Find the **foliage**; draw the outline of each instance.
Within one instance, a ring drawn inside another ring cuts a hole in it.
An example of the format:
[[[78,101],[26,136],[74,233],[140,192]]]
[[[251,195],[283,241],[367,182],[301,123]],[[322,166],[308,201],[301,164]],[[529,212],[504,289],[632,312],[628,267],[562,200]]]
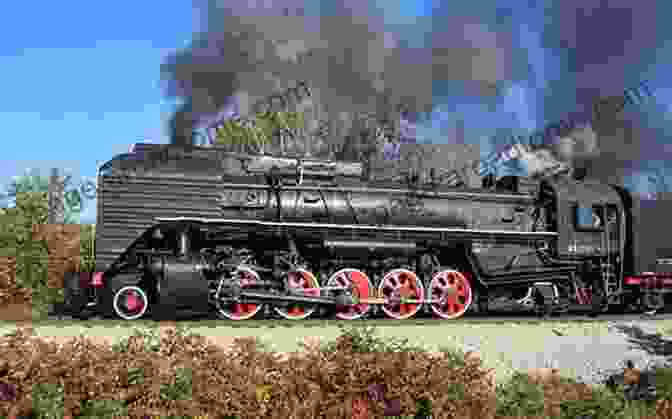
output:
[[[655,380],[656,392],[660,398],[668,400],[672,400],[672,369],[659,367],[654,369],[655,376]]]
[[[16,286],[22,289],[32,290],[32,301],[33,315],[38,316],[46,314],[49,305],[61,301],[62,297],[62,289],[48,287],[48,272],[49,254],[46,242],[34,239],[34,226],[48,223],[48,197],[46,192],[19,192],[16,196],[16,205],[6,209],[0,214],[0,247],[2,251],[1,256],[15,258],[16,262]],[[82,234],[80,244],[80,252],[84,256],[81,260],[83,269],[93,271],[95,264],[95,255],[92,248],[92,239],[95,232],[95,226],[91,225],[82,226]],[[20,178],[16,183],[20,184],[17,188],[40,186],[39,179],[33,178]]]
[[[32,300],[33,314],[39,316],[46,313],[49,305],[62,300],[62,290],[48,287],[48,270],[49,254],[45,241],[33,240],[34,226],[48,223],[48,178],[35,175],[28,175],[17,178],[9,188],[9,193],[15,201],[15,206],[0,211],[0,248],[2,252],[0,256],[15,258],[16,262],[16,284],[19,288],[32,290]],[[93,271],[95,267],[95,225],[82,225],[80,245],[81,267],[82,271]],[[70,218],[80,207],[71,203],[65,206],[69,208]]]
[[[80,243],[80,254],[81,258],[80,263],[80,271],[85,272],[95,272],[95,224],[81,224]]]
[[[625,419],[645,417],[665,417],[662,404],[655,405],[625,400],[622,393],[614,393],[600,386],[586,386],[570,380],[541,384],[535,383],[525,374],[517,373],[506,383],[496,386],[496,404],[488,412],[478,395],[477,377],[483,373],[477,365],[454,367],[451,362],[428,361],[417,354],[411,363],[385,362],[391,355],[366,353],[368,348],[385,349],[391,346],[389,341],[375,337],[373,329],[355,327],[342,333],[337,340],[356,343],[350,347],[278,365],[246,343],[238,346],[238,355],[232,352],[215,354],[204,346],[204,338],[190,333],[181,327],[164,339],[161,344],[179,349],[172,361],[194,362],[194,367],[177,368],[168,381],[158,365],[163,363],[165,354],[158,360],[156,349],[151,345],[134,347],[129,353],[111,356],[100,347],[86,355],[94,364],[104,362],[109,375],[100,376],[100,383],[115,386],[120,368],[128,372],[127,389],[148,395],[151,388],[159,388],[156,401],[165,409],[169,406],[179,406],[172,400],[180,400],[187,406],[205,408],[217,392],[213,384],[237,380],[232,386],[239,389],[251,383],[253,388],[263,385],[270,387],[271,398],[263,402],[247,400],[243,390],[235,393],[241,403],[248,403],[244,417],[252,417],[263,404],[273,404],[278,408],[280,403],[303,393],[300,388],[305,380],[327,391],[327,399],[340,400],[329,392],[349,387],[363,379],[359,385],[374,382],[378,395],[372,397],[369,384],[370,409],[378,402],[401,402],[389,391],[406,382],[410,389],[395,394],[414,394],[400,403],[413,408],[404,411],[419,419],[438,414],[439,404],[447,415],[453,409],[451,417],[530,417],[568,419],[586,418],[597,419]],[[33,377],[23,375],[31,368],[18,361],[8,376],[10,380],[18,374],[32,380],[25,385],[18,383],[22,390],[33,388],[32,401],[33,417],[44,418],[62,417],[65,397],[71,400],[72,394],[64,392],[69,383],[51,384],[57,378],[40,374],[40,384],[34,384]],[[93,387],[81,387],[80,411],[78,417],[103,418],[124,416],[148,402],[145,398],[135,403],[115,399],[118,389],[95,397]],[[61,357],[36,347],[24,349],[35,351],[52,370],[63,369],[82,348],[80,343],[71,345]],[[425,368],[442,369],[440,375],[459,379],[435,381],[433,386],[419,378]],[[279,381],[288,380],[298,387],[282,386],[282,390],[273,383],[265,380],[269,373],[279,375]],[[23,331],[2,337],[14,341],[10,348],[21,348],[15,341],[27,338]],[[403,382],[397,380],[404,374],[392,367],[396,365],[413,370]],[[353,368],[352,376],[335,374],[329,369]],[[7,357],[19,361],[23,358],[21,354],[12,349]],[[134,336],[156,336],[150,331],[138,331]],[[225,410],[233,406],[220,400],[218,407]],[[412,382],[416,379],[429,387],[420,389]],[[670,375],[668,370],[659,370],[659,376],[665,378]],[[281,417],[267,410],[262,416]],[[220,372],[214,372],[218,364],[226,365]],[[435,391],[437,386],[444,389],[443,396]],[[132,367],[128,366],[131,360],[136,364]],[[377,367],[370,371],[368,364]],[[669,388],[669,381],[661,380]],[[342,417],[335,412],[331,417]],[[399,361],[405,358],[398,353]],[[461,412],[464,416],[453,416]]]
[[[128,381],[130,385],[136,385],[141,384],[143,383],[145,378],[144,374],[144,370],[142,368],[134,367],[128,369]]]
[[[9,200],[15,200],[18,206],[19,195],[30,192],[48,193],[49,189],[49,177],[45,176],[41,176],[34,171],[25,174],[14,179],[3,195]],[[74,189],[64,190],[64,199],[65,221],[66,224],[76,223],[79,215],[84,206],[84,202],[78,190]],[[65,189],[70,178],[66,178],[66,184],[62,185]]]
[[[161,339],[159,333],[153,329],[144,329],[134,328],[133,333],[130,337],[122,339],[112,345],[112,349],[116,352],[128,352],[130,347],[131,341],[135,339],[141,340],[145,351],[150,352],[159,352],[161,347]]]
[[[160,391],[160,397],[165,400],[181,400],[190,399],[192,396],[192,370],[189,368],[179,368],[176,372],[174,382],[162,385]]]
[[[33,389],[33,408],[35,412],[34,416],[43,419],[61,419],[63,414],[64,396],[64,391],[63,386],[55,384],[48,383],[46,384],[37,384]]]
[[[497,414],[505,416],[510,416],[514,417],[523,416],[533,416],[542,414],[544,406],[544,396],[542,388],[537,384],[531,383],[525,374],[515,373],[508,384],[497,387],[498,399]]]
[[[655,414],[655,408],[653,411],[643,403],[628,402],[617,394],[613,394],[600,387],[596,387],[592,393],[592,397],[587,399],[577,400],[568,400],[560,403],[560,407],[561,411],[560,418],[565,419],[571,419],[584,417],[588,418],[601,419],[634,418],[644,417]]]
[[[38,175],[36,171],[29,171],[25,175],[17,177],[12,181],[5,192],[6,198],[11,199],[15,199],[17,195],[23,192],[48,192],[49,181],[48,177]]]
[[[422,347],[411,345],[407,338],[395,338],[383,339],[377,336],[374,326],[354,326],[347,328],[341,324],[337,325],[341,331],[342,337],[348,341],[352,351],[356,353],[385,352],[400,352],[425,351]],[[338,346],[338,342],[330,342],[321,346],[324,352],[333,352],[337,350]]]
[[[126,416],[127,413],[124,405],[122,401],[114,400],[88,400],[83,403],[81,412],[78,418],[87,419],[95,419],[99,418],[104,419],[111,419]]]
[[[303,128],[305,124],[303,113],[299,112],[267,112],[256,116],[253,126],[248,126],[240,121],[230,119],[222,123],[217,129],[215,144],[269,144],[278,130],[283,129],[292,131]]]
[[[416,411],[415,418],[418,419],[427,417],[431,417],[432,413],[431,400],[423,398],[424,399],[419,399],[416,403]],[[461,391],[463,397],[464,390],[463,385]]]
[[[33,192],[18,194],[16,198],[16,207],[8,208],[0,218],[0,246],[4,257],[12,257],[16,259],[16,268],[17,284],[22,288],[40,289],[46,286],[47,270],[46,264],[48,255],[45,243],[32,240],[33,226],[37,224],[44,224],[47,220],[47,193]]]

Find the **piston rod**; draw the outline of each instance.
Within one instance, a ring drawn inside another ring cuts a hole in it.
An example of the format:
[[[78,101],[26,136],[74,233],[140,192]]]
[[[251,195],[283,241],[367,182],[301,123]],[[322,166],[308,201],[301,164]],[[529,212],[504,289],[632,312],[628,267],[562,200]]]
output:
[[[259,292],[241,291],[239,296],[243,297],[262,300],[268,300],[296,302],[303,303],[324,304],[328,304],[333,305],[337,303],[334,299],[323,297],[310,297],[294,295],[290,296]]]

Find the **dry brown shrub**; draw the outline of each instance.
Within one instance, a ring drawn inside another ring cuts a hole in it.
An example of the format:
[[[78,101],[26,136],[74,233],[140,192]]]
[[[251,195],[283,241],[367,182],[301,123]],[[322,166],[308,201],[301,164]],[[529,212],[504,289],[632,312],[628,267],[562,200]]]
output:
[[[0,347],[6,356],[0,364],[0,381],[16,385],[18,400],[11,405],[26,407],[18,413],[29,414],[32,387],[39,383],[57,383],[63,385],[65,392],[65,414],[78,415],[83,400],[102,399],[125,400],[130,416],[181,414],[195,415],[208,413],[212,417],[220,417],[224,414],[237,414],[243,418],[255,418],[261,415],[271,418],[349,417],[353,401],[366,397],[368,385],[375,383],[385,385],[387,398],[401,399],[404,414],[413,414],[417,397],[432,398],[435,411],[454,412],[469,408],[483,418],[492,417],[494,407],[492,393],[485,387],[476,384],[487,373],[474,365],[460,370],[449,369],[440,359],[421,353],[372,353],[356,354],[351,352],[319,353],[317,339],[307,340],[312,350],[306,353],[293,353],[280,362],[272,354],[259,351],[254,338],[238,338],[230,350],[225,350],[201,336],[181,336],[168,326],[163,332],[159,353],[146,352],[142,336],[130,336],[127,352],[116,353],[107,342],[98,343],[81,336],[61,345],[46,339],[33,337],[30,331],[19,330],[16,334],[0,338]],[[160,399],[160,385],[170,383],[176,370],[181,367],[192,368],[192,399],[171,401]],[[448,384],[471,382],[466,400],[447,400],[442,391]],[[129,384],[128,368],[144,368],[145,381],[140,384]],[[263,401],[256,398],[256,387],[270,385],[270,399]],[[384,406],[380,402],[371,404],[371,415],[382,415]],[[10,413],[7,405],[0,404],[0,414]]]
[[[656,410],[657,418],[662,419],[672,419],[672,400],[659,400],[656,406]]]
[[[234,414],[241,418],[351,418],[353,401],[368,400],[368,389],[371,384],[383,385],[385,399],[400,399],[403,415],[415,415],[416,400],[426,398],[432,401],[433,417],[495,419],[496,402],[492,384],[493,372],[483,369],[476,354],[465,354],[466,367],[455,368],[438,354],[406,352],[384,353],[354,353],[347,339],[339,340],[340,350],[335,352],[318,352],[318,338],[306,339],[307,353],[285,353],[280,360],[277,355],[260,351],[254,338],[237,338],[229,348],[224,348],[201,336],[177,334],[171,324],[161,328],[161,344],[158,352],[146,351],[143,336],[131,336],[127,352],[114,352],[108,342],[97,342],[81,336],[59,345],[52,341],[33,336],[30,330],[20,330],[13,335],[0,337],[0,382],[16,385],[18,399],[12,403],[0,402],[0,415],[29,413],[32,408],[31,389],[38,383],[57,383],[63,385],[65,392],[65,414],[79,415],[82,400],[124,400],[130,417],[149,415],[208,415],[212,419]],[[530,380],[543,386],[546,414],[558,414],[560,401],[588,399],[592,391],[588,385],[564,382],[555,378],[556,373],[551,370],[531,374]],[[192,398],[184,400],[166,400],[161,398],[162,385],[171,384],[178,368],[190,368],[192,372]],[[369,417],[383,417],[384,401],[369,400]],[[662,401],[658,406],[658,418],[672,418],[672,405]],[[128,369],[144,369],[144,381],[131,383]],[[262,386],[268,386],[269,399],[259,399],[256,390]],[[463,393],[458,397],[448,389],[462,386]]]
[[[588,385],[581,383],[564,383],[554,380],[542,384],[544,392],[544,411],[546,415],[560,415],[560,405],[563,401],[584,400],[592,398],[592,390]]]
[[[47,246],[49,256],[48,265],[48,278],[47,283],[50,288],[62,289],[63,285],[63,278],[66,272],[74,272],[79,271],[80,263],[80,242],[81,228],[79,224],[33,224],[32,238],[36,241],[44,241]]]
[[[528,371],[527,374],[530,381],[536,384],[551,384],[555,385],[559,383],[561,379],[559,373],[559,369],[555,368],[535,368]]]
[[[19,321],[30,320],[32,317],[32,290],[19,287],[16,280],[16,259],[12,257],[0,257],[0,321]]]

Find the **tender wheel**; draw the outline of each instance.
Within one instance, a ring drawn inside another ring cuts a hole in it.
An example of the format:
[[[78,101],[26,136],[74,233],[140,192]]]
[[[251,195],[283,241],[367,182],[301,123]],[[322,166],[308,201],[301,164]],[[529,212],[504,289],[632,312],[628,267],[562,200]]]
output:
[[[387,273],[381,280],[378,291],[380,296],[386,300],[386,303],[381,307],[383,312],[389,317],[400,320],[410,318],[417,314],[423,303],[402,303],[402,299],[411,299],[420,300],[424,299],[424,288],[422,283],[414,272],[404,269],[397,269]]]
[[[299,269],[293,272],[289,272],[287,278],[287,284],[289,289],[293,292],[302,295],[319,297],[320,293],[318,281],[312,273],[303,269]],[[291,303],[286,307],[274,307],[274,311],[283,318],[290,320],[299,320],[304,319],[312,315],[318,308],[318,304]]]
[[[430,282],[432,300],[439,300],[439,302],[433,302],[431,305],[432,310],[435,314],[443,319],[454,319],[463,315],[469,308],[472,303],[473,297],[473,293],[471,285],[465,276],[460,272],[453,270],[445,270],[435,274]]]
[[[263,308],[263,304],[242,303],[236,302],[226,304],[218,300],[217,305],[218,313],[226,319],[235,320],[247,320],[252,318]],[[246,267],[239,267],[238,272],[237,285],[242,289],[248,288],[253,284],[260,281],[260,277],[256,271]]]
[[[133,320],[138,319],[144,315],[148,308],[149,304],[148,298],[144,290],[137,286],[124,286],[115,293],[113,299],[113,308],[116,315],[125,320]]]
[[[348,287],[351,283],[353,286],[353,297],[360,299],[366,299],[370,298],[370,291],[373,287],[369,278],[364,272],[354,269],[345,268],[335,273],[328,279],[327,287]],[[336,307],[336,318],[343,320],[354,320],[362,317],[369,311],[371,306],[368,304],[355,304],[357,305],[339,306]]]

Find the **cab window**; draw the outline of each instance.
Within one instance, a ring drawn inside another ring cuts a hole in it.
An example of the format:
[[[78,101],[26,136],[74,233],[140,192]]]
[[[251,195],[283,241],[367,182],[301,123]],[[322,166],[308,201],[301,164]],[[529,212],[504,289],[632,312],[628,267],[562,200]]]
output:
[[[575,227],[577,231],[602,231],[604,227],[604,211],[603,207],[598,205],[590,206],[586,206],[574,205],[574,211]]]

